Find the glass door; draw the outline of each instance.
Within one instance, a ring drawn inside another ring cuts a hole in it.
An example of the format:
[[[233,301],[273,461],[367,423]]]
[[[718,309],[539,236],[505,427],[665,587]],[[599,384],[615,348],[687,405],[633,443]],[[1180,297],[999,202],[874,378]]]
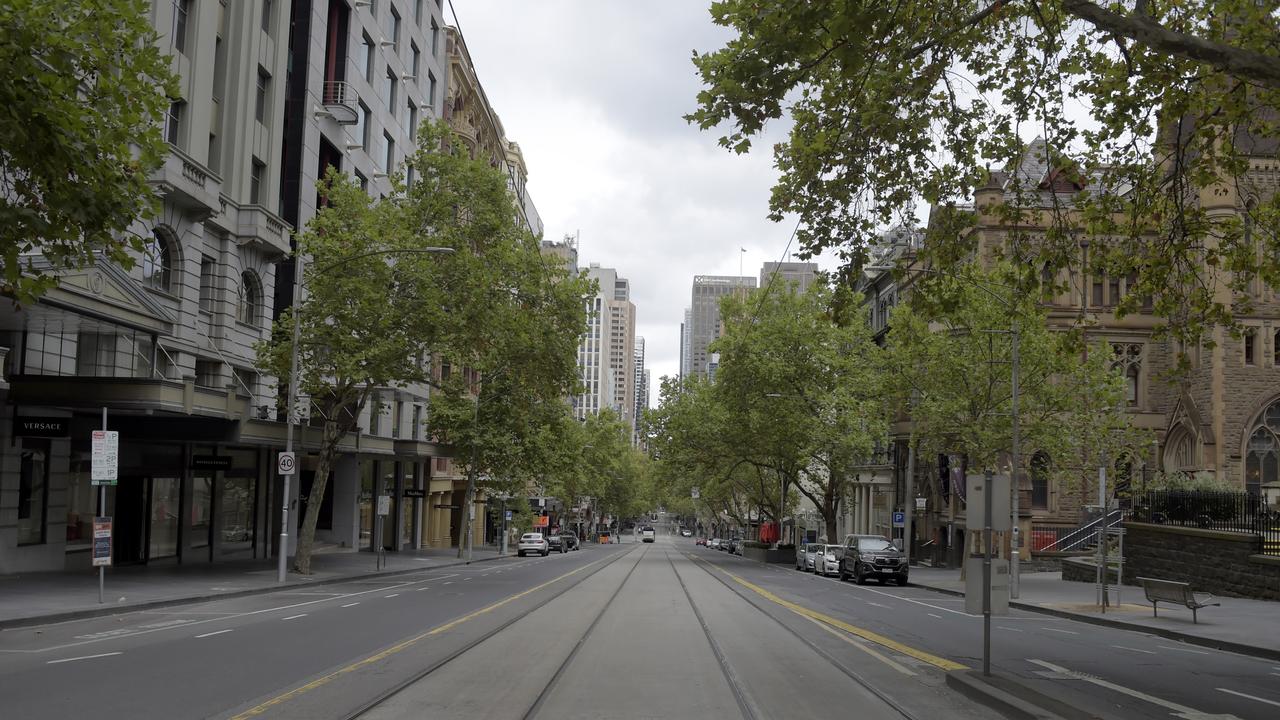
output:
[[[178,550],[181,490],[181,478],[152,478],[150,504],[150,525],[147,560],[151,560],[176,556]]]

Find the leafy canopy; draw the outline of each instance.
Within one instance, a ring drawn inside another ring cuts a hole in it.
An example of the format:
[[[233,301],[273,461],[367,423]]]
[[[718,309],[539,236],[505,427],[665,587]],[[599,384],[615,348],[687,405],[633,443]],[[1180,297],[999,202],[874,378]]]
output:
[[[1147,295],[1176,334],[1194,339],[1207,323],[1231,322],[1237,309],[1216,288],[1225,283],[1240,291],[1256,276],[1280,287],[1280,197],[1253,178],[1251,167],[1278,159],[1280,121],[1280,13],[1275,0],[1172,0],[1098,4],[1084,0],[817,0],[810,2],[723,0],[712,5],[712,19],[736,33],[721,49],[693,56],[705,86],[689,120],[704,129],[718,129],[723,147],[745,153],[771,120],[790,118],[789,137],[773,149],[781,174],[770,200],[771,218],[798,215],[800,240],[806,255],[834,247],[849,264],[862,266],[881,229],[896,221],[914,226],[914,203],[920,199],[938,208],[965,203],[988,178],[987,168],[1009,168],[1002,218],[1012,238],[1007,254],[1027,267],[1082,265],[1117,276],[1136,275],[1138,292],[1119,309],[1126,312]],[[937,259],[967,256],[976,238],[945,222],[924,245]],[[1045,139],[1037,158],[1026,158],[1031,136]],[[1215,213],[1214,202],[1246,213],[1243,221],[1232,212]],[[1078,242],[1092,238],[1093,252],[1084,259]],[[1044,198],[1044,181],[1062,190]]]
[[[6,70],[0,78],[0,251],[0,280],[4,292],[20,302],[31,302],[54,284],[57,271],[90,265],[99,257],[129,267],[133,264],[127,249],[142,250],[142,240],[123,235],[132,221],[156,213],[158,198],[147,180],[162,163],[166,150],[159,125],[176,84],[148,20],[151,3],[144,0],[10,0],[0,5],[0,65]],[[38,253],[49,266],[33,262]]]

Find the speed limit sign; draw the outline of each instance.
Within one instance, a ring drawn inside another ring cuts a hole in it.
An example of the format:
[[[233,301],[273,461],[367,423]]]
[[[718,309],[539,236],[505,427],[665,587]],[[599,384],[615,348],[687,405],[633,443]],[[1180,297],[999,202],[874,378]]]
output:
[[[296,466],[295,455],[293,452],[279,452],[278,457],[277,467],[279,475],[294,475]]]

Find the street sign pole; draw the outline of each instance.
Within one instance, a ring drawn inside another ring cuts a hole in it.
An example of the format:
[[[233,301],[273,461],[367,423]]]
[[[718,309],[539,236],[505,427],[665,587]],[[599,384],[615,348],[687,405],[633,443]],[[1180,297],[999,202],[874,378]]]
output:
[[[290,374],[288,389],[286,440],[286,453],[293,455],[293,427],[295,419],[298,389],[298,368],[300,333],[300,323],[296,313],[293,319]],[[288,553],[290,486],[290,475],[282,475],[281,517],[281,530],[279,540],[277,578],[277,582],[283,584],[286,580],[286,565]],[[304,262],[302,256],[295,251],[294,262],[293,306],[296,312],[301,302],[302,279]]]
[[[989,469],[985,474],[984,501],[984,527],[983,531],[984,543],[983,572],[983,608],[984,627],[983,640],[983,676],[990,676],[991,616],[991,583],[992,569],[991,554],[992,532],[993,496],[993,474]]]
[[[99,509],[98,515],[101,517],[106,517],[106,485],[104,484],[99,486],[99,497],[98,501]],[[105,566],[101,565],[98,567],[99,581],[99,603],[104,604]],[[102,429],[104,433],[107,432],[108,420],[107,421],[108,410],[105,405],[102,409]]]

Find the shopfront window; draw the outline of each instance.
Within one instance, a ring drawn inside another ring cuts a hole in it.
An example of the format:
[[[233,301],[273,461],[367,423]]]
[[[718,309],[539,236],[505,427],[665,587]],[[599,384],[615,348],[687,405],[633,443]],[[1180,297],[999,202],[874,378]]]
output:
[[[68,476],[66,522],[66,552],[90,550],[92,541],[92,525],[97,505],[97,488],[91,485],[90,478],[89,464],[87,460],[81,462],[73,458]]]
[[[376,461],[367,460],[361,462],[361,472],[360,491],[358,500],[360,524],[359,547],[372,549],[375,503]]]
[[[152,479],[152,489],[150,501],[150,533],[148,559],[155,559],[175,556],[177,552],[179,533],[179,513],[181,493],[181,479],[172,477],[158,477]]]
[[[417,503],[414,498],[404,497],[402,491],[401,496],[402,527],[401,534],[401,547],[411,546],[414,540],[414,525]],[[404,471],[403,488],[419,488],[417,480],[419,464],[415,462],[400,464]]]
[[[225,478],[222,482],[220,492],[220,519],[219,528],[222,555],[251,550],[253,540],[253,523],[254,489],[253,479],[246,477]]]
[[[42,544],[47,541],[45,533],[48,497],[48,467],[49,445],[47,441],[23,440],[18,498],[18,516],[17,539],[18,545]]]
[[[213,490],[214,481],[212,477],[194,477],[193,484],[191,511],[191,548],[207,548],[210,542]]]

